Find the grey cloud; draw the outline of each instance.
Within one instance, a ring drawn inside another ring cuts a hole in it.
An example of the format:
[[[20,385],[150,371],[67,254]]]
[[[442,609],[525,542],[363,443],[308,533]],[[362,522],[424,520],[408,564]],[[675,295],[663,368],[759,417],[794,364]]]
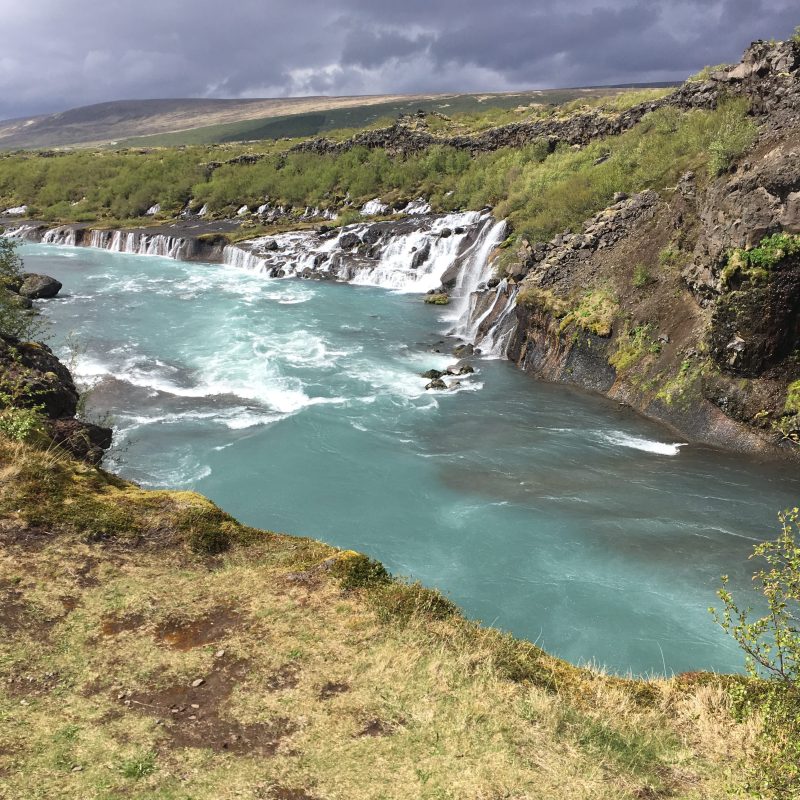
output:
[[[752,38],[786,37],[800,21],[795,0],[561,0],[558,4],[539,0],[436,0],[305,0],[230,0],[225,5],[213,0],[82,0],[78,3],[49,0],[23,4],[13,0],[0,0],[4,31],[0,65],[0,118],[31,115],[114,99],[207,96],[225,97],[456,91],[500,91],[527,88],[678,79],[707,63],[735,60]]]

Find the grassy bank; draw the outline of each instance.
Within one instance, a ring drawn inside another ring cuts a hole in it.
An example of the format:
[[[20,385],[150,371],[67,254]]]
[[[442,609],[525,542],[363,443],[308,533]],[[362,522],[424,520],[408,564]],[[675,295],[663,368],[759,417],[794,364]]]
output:
[[[315,542],[243,527],[200,496],[184,492],[150,492],[49,451],[0,439],[0,582],[5,635],[0,643],[0,796],[4,798],[395,798],[549,797],[556,798],[734,797],[741,757],[752,740],[754,725],[734,722],[723,681],[697,675],[645,682],[619,679],[570,666],[525,643],[468,621],[440,594],[389,579],[374,561]]]

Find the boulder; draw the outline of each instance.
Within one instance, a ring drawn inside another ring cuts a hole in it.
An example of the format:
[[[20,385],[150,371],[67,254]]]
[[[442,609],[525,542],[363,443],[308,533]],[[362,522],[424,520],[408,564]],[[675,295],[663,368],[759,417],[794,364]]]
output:
[[[19,289],[19,293],[22,297],[30,299],[38,299],[51,298],[56,296],[62,287],[62,283],[49,276],[33,273],[23,273],[23,281]]]
[[[444,381],[439,378],[435,378],[425,386],[425,390],[445,390],[448,388]]]
[[[338,242],[341,249],[351,249],[362,243],[361,239],[354,231],[340,235]]]
[[[430,256],[430,242],[428,241],[413,254],[410,269],[416,269],[425,263]]]
[[[105,450],[111,446],[113,431],[109,428],[71,418],[63,418],[52,421],[48,426],[53,442],[74,456],[93,464],[99,464],[102,459]]]
[[[58,359],[46,345],[32,342],[22,342],[12,337],[0,335],[0,388],[12,395],[14,405],[25,408],[41,405],[45,414],[50,418],[70,417],[75,415],[79,396],[69,371]]]
[[[440,238],[448,238],[453,235],[453,231],[449,228],[444,227],[439,233]]]
[[[421,374],[421,377],[431,380],[440,379],[444,373],[435,369],[431,369]]]
[[[470,356],[474,354],[474,345],[466,343],[455,346],[453,350],[453,354],[458,358],[464,358],[462,357]]]

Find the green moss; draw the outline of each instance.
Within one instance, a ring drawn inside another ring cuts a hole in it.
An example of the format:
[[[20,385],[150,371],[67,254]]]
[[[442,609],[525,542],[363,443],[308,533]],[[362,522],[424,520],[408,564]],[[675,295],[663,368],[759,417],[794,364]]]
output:
[[[450,301],[449,295],[445,293],[441,293],[437,294],[425,295],[424,300],[425,304],[440,305],[448,305]]]
[[[800,380],[798,380],[793,382],[788,386],[784,409],[786,413],[793,414],[800,414]]]
[[[608,360],[610,365],[614,367],[618,372],[625,372],[639,362],[648,354],[659,354],[661,345],[653,339],[651,333],[652,329],[651,325],[642,325],[622,333],[617,340],[617,348]]]
[[[702,360],[683,360],[677,372],[673,376],[666,379],[657,393],[656,397],[669,405],[677,403],[684,404],[695,394],[699,394],[700,384],[703,376],[709,368],[709,362]]]
[[[720,274],[720,280],[724,289],[729,290],[737,288],[741,283],[747,282],[752,286],[760,286],[768,282],[771,269],[786,259],[800,255],[800,236],[786,233],[776,233],[763,238],[756,247],[750,249],[738,248],[728,252],[725,265]]]
[[[585,293],[578,306],[568,313],[561,322],[562,332],[569,324],[574,323],[583,330],[598,336],[606,338],[611,335],[614,320],[619,309],[619,304],[615,297],[607,291],[602,289],[596,289]]]
[[[543,311],[552,315],[557,318],[562,318],[569,312],[570,304],[566,299],[558,297],[550,291],[534,285],[526,285],[524,284],[517,296],[517,304],[527,308]]]

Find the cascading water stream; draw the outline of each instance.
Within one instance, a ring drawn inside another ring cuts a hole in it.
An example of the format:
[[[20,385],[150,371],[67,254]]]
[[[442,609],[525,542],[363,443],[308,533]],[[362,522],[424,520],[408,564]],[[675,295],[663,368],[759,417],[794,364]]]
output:
[[[457,296],[451,313],[446,318],[455,322],[451,333],[464,339],[471,340],[473,331],[472,319],[475,306],[475,299],[473,294],[481,283],[486,281],[491,277],[492,269],[490,258],[492,251],[503,241],[507,227],[505,219],[485,226],[466,259],[458,277],[454,291]],[[491,222],[492,218],[487,216],[487,221]]]

